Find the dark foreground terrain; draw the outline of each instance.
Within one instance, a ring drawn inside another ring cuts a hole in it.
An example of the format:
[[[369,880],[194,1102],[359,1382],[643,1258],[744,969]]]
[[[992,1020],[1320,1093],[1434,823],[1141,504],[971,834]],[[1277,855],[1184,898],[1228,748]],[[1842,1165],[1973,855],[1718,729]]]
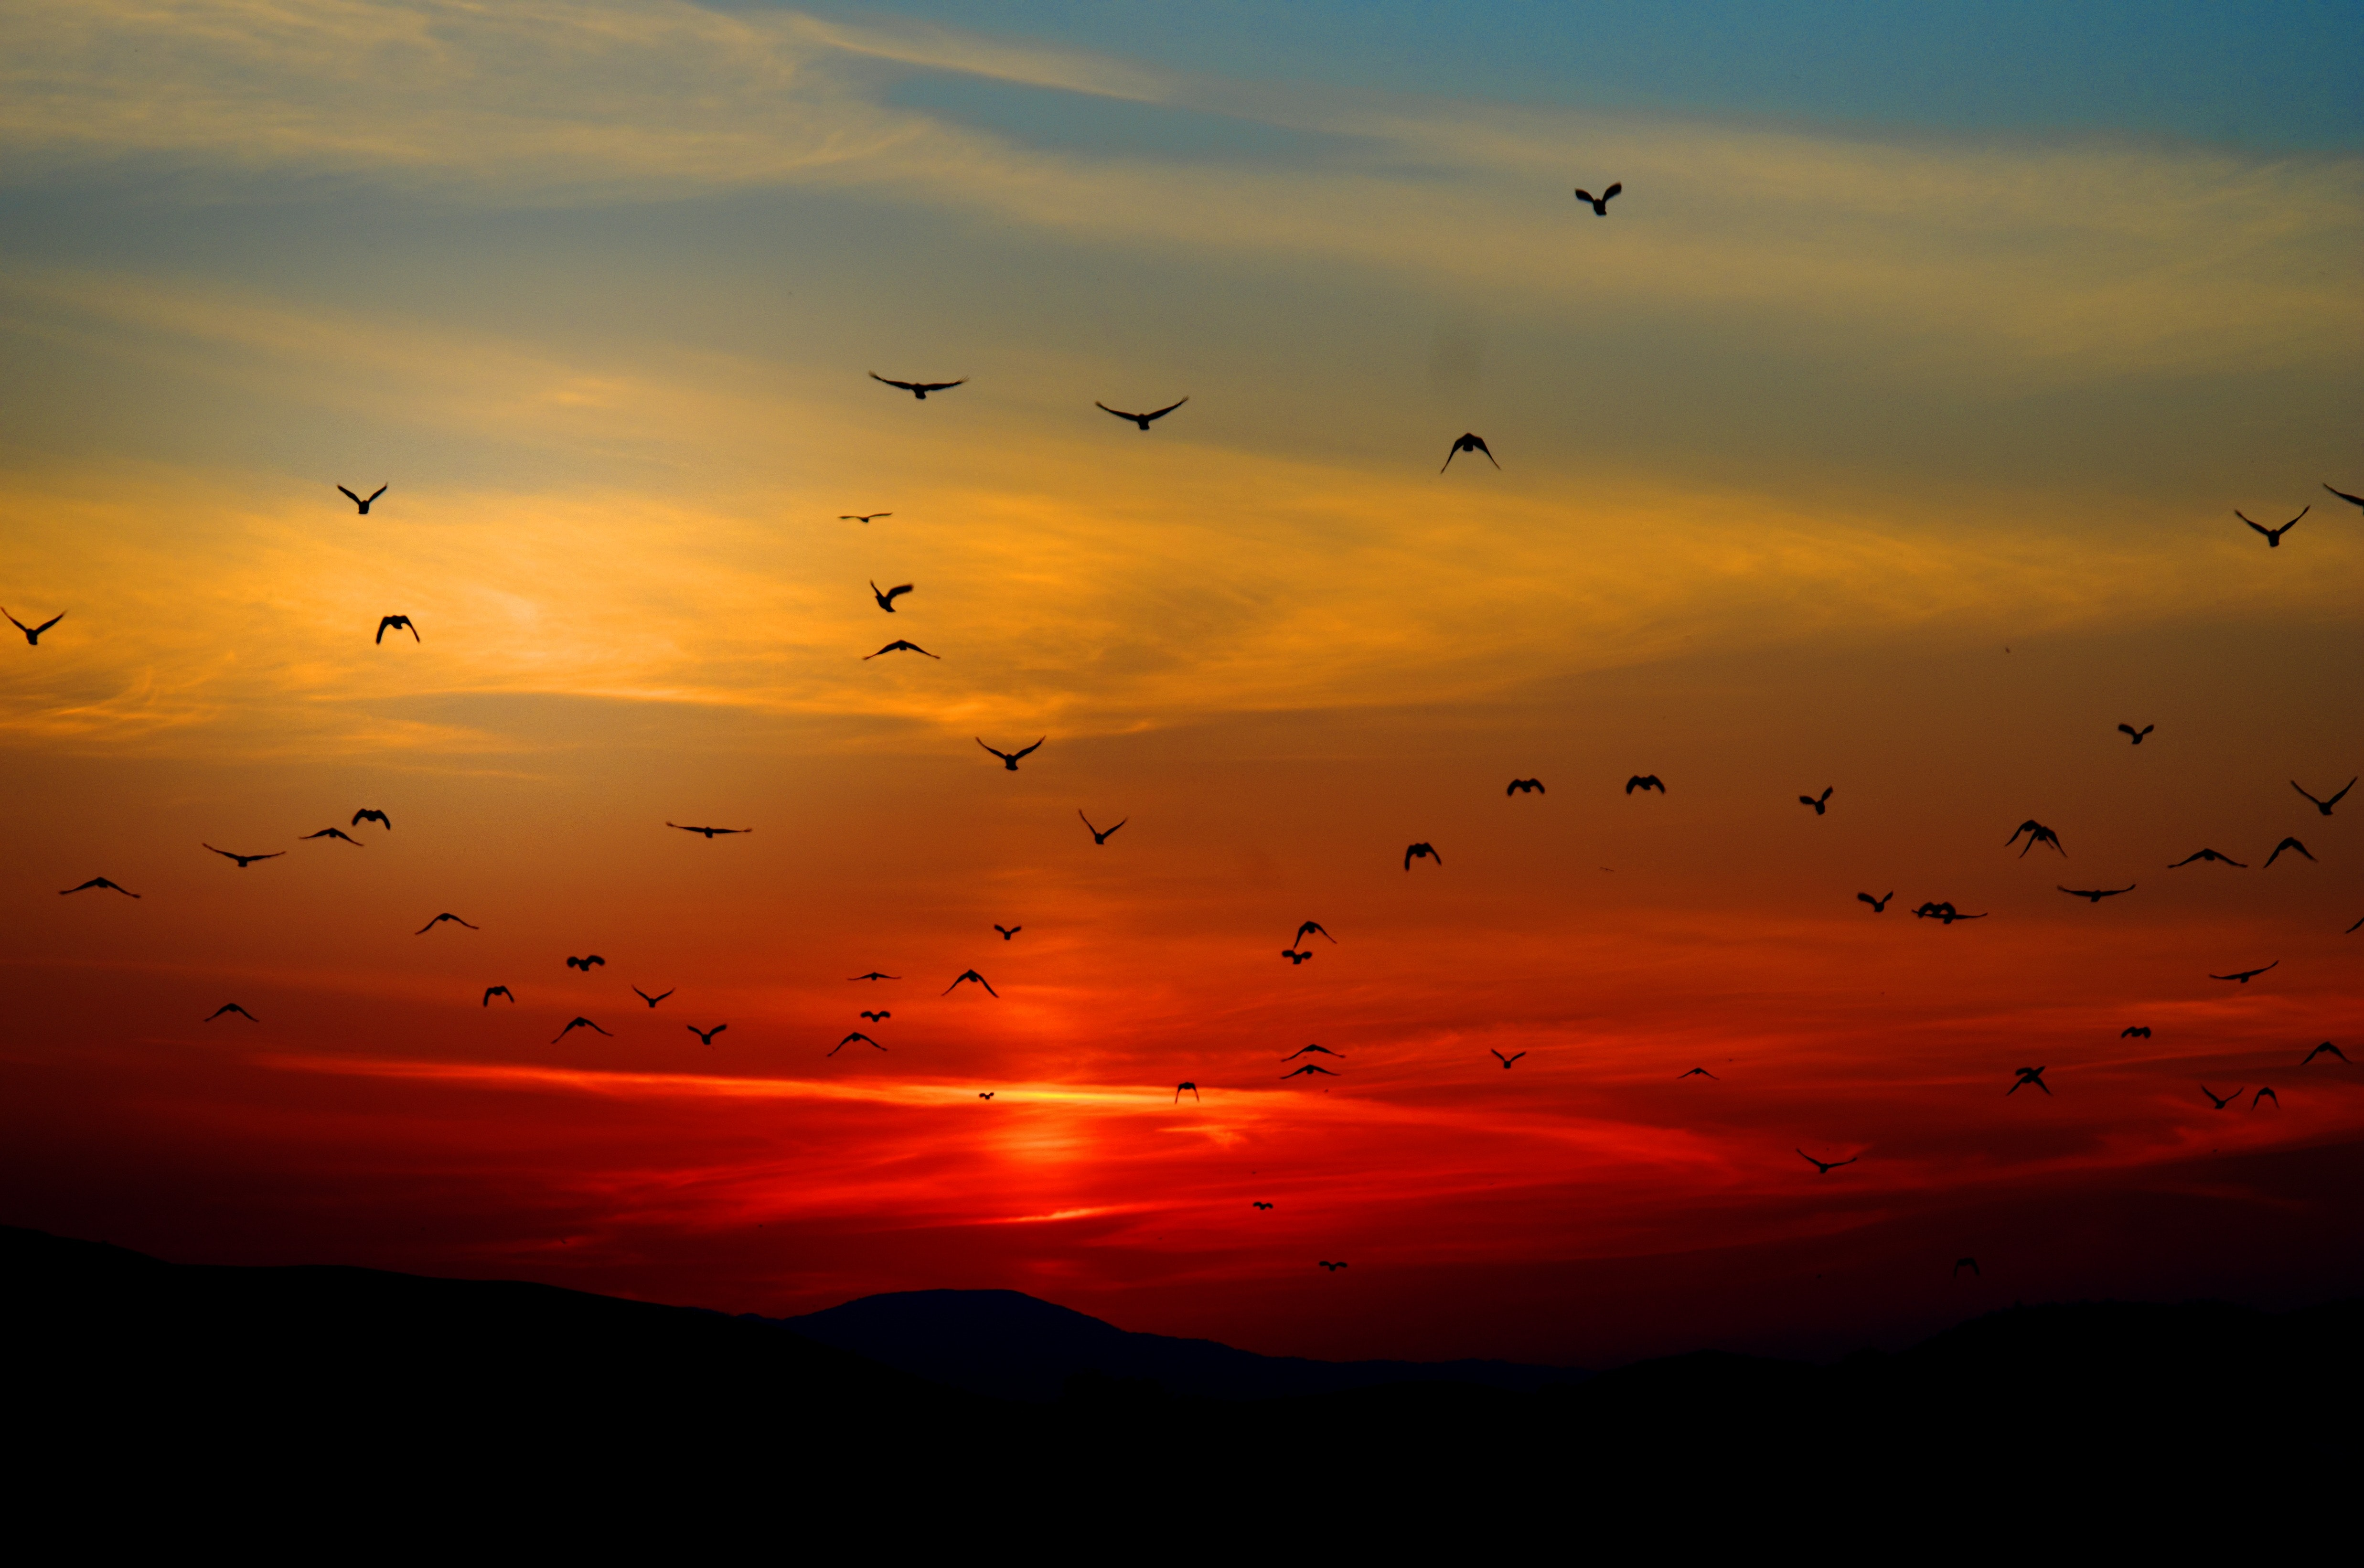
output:
[[[407,1536],[550,1541],[655,1532],[671,1540],[760,1535],[780,1552],[853,1536],[875,1551],[948,1538],[1123,1557],[1281,1540],[1514,1541],[1543,1532],[1558,1548],[1742,1536],[1817,1546],[1901,1529],[1890,1544],[1923,1557],[1977,1542],[2283,1532],[2352,1490],[2364,1306],[2346,1302],[2280,1316],[2221,1305],[2074,1304],[1989,1314],[1896,1355],[1863,1353],[1829,1367],[1701,1352],[1589,1376],[1477,1362],[1486,1382],[1368,1381],[1323,1392],[1260,1398],[1184,1396],[1138,1371],[1186,1340],[1102,1367],[1062,1362],[1101,1334],[1150,1340],[1009,1293],[919,1293],[857,1314],[875,1360],[769,1322],[516,1283],[440,1280],[344,1267],[245,1268],[169,1264],[118,1249],[0,1228],[0,1303],[9,1348],[7,1489],[16,1508],[105,1536],[139,1532],[305,1543],[340,1556]],[[1021,1320],[1025,1386],[1057,1399],[996,1398],[898,1371],[960,1340],[1007,1344],[1007,1328],[958,1328],[963,1296]],[[1178,1353],[1250,1393],[1279,1361],[1215,1346]],[[1272,1375],[1321,1380],[1322,1362]]]

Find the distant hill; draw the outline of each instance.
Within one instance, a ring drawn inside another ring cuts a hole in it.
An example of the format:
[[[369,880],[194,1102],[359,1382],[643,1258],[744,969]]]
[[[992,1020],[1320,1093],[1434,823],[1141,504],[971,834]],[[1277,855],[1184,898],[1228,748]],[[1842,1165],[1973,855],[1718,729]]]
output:
[[[778,1322],[799,1334],[916,1375],[981,1395],[1022,1401],[1122,1395],[1124,1385],[1153,1384],[1166,1396],[1233,1401],[1321,1394],[1403,1383],[1456,1383],[1525,1393],[1584,1379],[1585,1372],[1489,1360],[1429,1362],[1391,1361],[1336,1362],[1262,1355],[1210,1340],[1127,1331],[1080,1312],[1009,1290],[934,1290],[875,1295]]]

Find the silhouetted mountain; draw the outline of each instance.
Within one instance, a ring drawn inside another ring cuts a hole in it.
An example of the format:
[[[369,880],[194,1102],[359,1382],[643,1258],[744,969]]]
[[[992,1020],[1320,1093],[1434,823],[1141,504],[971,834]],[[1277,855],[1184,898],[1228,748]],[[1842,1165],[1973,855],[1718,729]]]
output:
[[[1262,1355],[1210,1340],[1126,1331],[1099,1319],[1012,1290],[933,1290],[874,1295],[778,1323],[799,1334],[931,1380],[995,1397],[1040,1402],[1067,1397],[1147,1397],[1158,1391],[1172,1396],[1236,1401],[1317,1394],[1403,1383],[1457,1383],[1529,1393],[1551,1385],[1581,1381],[1585,1372],[1487,1360],[1427,1362],[1389,1361],[1338,1362]]]

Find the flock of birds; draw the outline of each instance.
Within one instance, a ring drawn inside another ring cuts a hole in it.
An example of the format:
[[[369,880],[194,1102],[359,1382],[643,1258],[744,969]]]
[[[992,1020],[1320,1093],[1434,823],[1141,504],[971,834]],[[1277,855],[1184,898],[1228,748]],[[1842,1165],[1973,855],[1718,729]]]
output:
[[[2004,848],[2021,843],[2020,858],[2044,845],[2066,858],[2067,850],[2056,829],[2029,818],[2013,830]],[[1149,412],[1130,412],[1095,400],[1095,407],[1145,432],[1191,401],[1188,395]],[[1318,934],[1335,946],[1337,940],[1319,921],[1303,921],[1281,954],[1294,968],[1315,956],[1306,939]],[[2252,1110],[2269,1099],[2279,1107],[2281,1098],[2271,1085],[2244,1086],[2221,1096],[2202,1084],[2202,1094],[2216,1111],[2225,1110],[2248,1092]],[[869,373],[872,379],[922,401],[966,384],[968,377],[937,383],[895,379]],[[1944,926],[1989,917],[1987,913],[1964,913],[1949,901],[1927,900],[1911,911],[1916,918],[1933,919]],[[1440,474],[1461,454],[1483,455],[1498,471],[1501,465],[1482,435],[1466,431],[1451,441]],[[1002,751],[977,736],[976,742],[1011,773],[1047,741],[1047,735],[1014,751]],[[2053,1095],[2044,1065],[2016,1068],[2005,1097],[2027,1087]],[[2277,550],[2311,507],[2277,528],[2266,528],[2236,509],[2236,517]],[[410,614],[390,613],[380,617],[374,641],[382,646],[387,631],[408,631],[416,641],[424,641]],[[0,606],[0,613],[34,646],[64,618],[65,611],[30,627]],[[2327,797],[2314,795],[2293,780],[2291,785],[2325,818],[2358,782],[2353,778]],[[285,850],[248,853],[224,850],[206,842],[200,847],[233,862],[239,870],[286,854]],[[2212,848],[2203,848],[2168,866],[2170,871],[2202,862],[2247,870],[2247,864]],[[880,611],[898,614],[898,599],[917,590],[909,583],[881,590],[874,579],[867,587]],[[2138,883],[2123,887],[2077,889],[2056,884],[2061,893],[2093,903],[2135,893]],[[1596,196],[1579,187],[1573,194],[1599,217],[1608,217],[1608,203],[1623,190],[1618,182]],[[1623,795],[1667,793],[1667,786],[1656,773],[1636,773],[1624,781]],[[61,896],[104,889],[136,899],[142,896],[101,874],[63,891]],[[1416,860],[1445,863],[1433,843],[1419,840],[1405,846],[1401,865],[1408,873]],[[755,829],[667,823],[665,827],[706,839],[750,833]],[[866,1032],[853,1029],[823,1054],[832,1058],[850,1045],[864,1045],[885,1052],[888,1048]],[[1857,1162],[1862,1155],[1825,1161],[1799,1148],[1794,1151],[1822,1176]],[[383,484],[366,497],[340,484],[336,488],[365,517],[391,486]],[[954,977],[942,995],[972,984],[997,999],[999,994],[981,973],[971,967]],[[563,1025],[551,1041],[554,1045],[580,1029],[614,1038],[593,1018],[577,1014]],[[2265,858],[2269,868],[2287,851],[2314,862],[2316,858],[2296,836],[2287,836]],[[2209,978],[2245,985],[2280,965],[2280,960]],[[1317,1062],[1305,1062],[1279,1076],[1285,1081],[1301,1077],[1340,1077],[1342,1073]],[[384,809],[364,807],[356,811],[345,828],[359,828],[369,821],[390,832],[394,826]],[[898,639],[863,657],[864,662],[898,651],[942,658],[913,642]],[[1077,814],[1097,846],[1103,848],[1130,817],[1101,829],[1079,808]],[[1818,793],[1796,797],[1819,818],[1826,815],[1835,786],[1825,786]],[[2325,1040],[2305,1053],[2302,1068],[2326,1055],[2345,1064],[2349,1061],[2336,1044]],[[1542,779],[1528,777],[1510,780],[1505,796],[1548,793]],[[607,963],[603,955],[567,955],[564,965],[585,975]],[[442,911],[417,930],[420,937],[446,924],[480,929],[456,914]],[[298,840],[333,840],[362,847],[348,831],[331,824]],[[507,984],[485,986],[479,1006],[488,1007],[496,996],[515,1006],[518,999]],[[1876,915],[1884,915],[1895,893],[1858,893],[1856,897]],[[1282,1060],[1287,1062],[1314,1054],[1343,1062],[1343,1053],[1310,1043]],[[206,1018],[206,1024],[232,1014],[254,1024],[255,1017],[240,1004],[229,1001]],[[2115,728],[2139,748],[2157,726],[2122,723]],[[708,1047],[729,1025],[684,1025]],[[652,1011],[675,994],[673,988],[652,995],[634,985],[632,992]],[[867,525],[894,516],[892,512],[840,515],[839,520]],[[860,1018],[874,1029],[892,1018],[891,1009],[862,1009]],[[854,983],[895,983],[902,977],[875,971],[849,978]],[[1491,1054],[1507,1072],[1529,1052],[1492,1051]],[[2364,499],[2325,484],[2325,490],[2364,511]],[[1694,1066],[1678,1077],[1721,1081],[1704,1066]],[[1184,1092],[1201,1099],[1196,1082],[1177,1083],[1173,1098],[1177,1104]],[[1976,1259],[1966,1257],[1957,1261],[1953,1273],[1979,1273]],[[2149,1026],[2128,1026],[2120,1038],[2151,1038]],[[1025,928],[995,924],[993,928],[1007,943]],[[1315,1265],[1331,1273],[1348,1266],[1344,1261],[1321,1260]],[[1258,1198],[1253,1208],[1269,1212],[1275,1205]],[[977,1098],[991,1102],[995,1091],[979,1091]],[[2364,929],[2362,917],[2347,932]]]

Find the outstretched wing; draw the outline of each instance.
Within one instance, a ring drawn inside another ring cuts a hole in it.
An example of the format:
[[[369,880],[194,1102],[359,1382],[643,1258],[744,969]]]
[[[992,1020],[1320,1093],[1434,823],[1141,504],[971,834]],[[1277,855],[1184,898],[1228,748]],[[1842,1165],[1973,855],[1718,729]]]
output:
[[[2343,787],[2325,804],[2335,806],[2340,799],[2353,788],[2358,780],[2352,777],[2348,785]]]
[[[2339,498],[2364,509],[2364,497],[2359,497],[2334,488],[2326,484],[2322,486]]]
[[[357,506],[362,504],[362,498],[352,491],[339,484],[336,487],[351,500],[354,502]]]
[[[1172,412],[1188,402],[1190,398],[1187,395],[1176,403],[1139,417],[1153,421]]]
[[[1611,184],[1602,194],[1600,199],[1604,203],[1622,193],[1622,181]]]
[[[1137,421],[1146,417],[1111,408],[1095,399],[1095,406],[1118,417],[1131,421]]]
[[[31,635],[36,637],[50,629],[64,617],[65,611],[59,614],[39,627],[31,629]]]
[[[373,503],[385,493],[389,485],[382,484],[367,500]]]
[[[1037,742],[1031,744],[1015,753],[1015,757],[1021,759],[1039,748],[1047,740],[1047,736],[1038,739]]]
[[[883,377],[875,373],[869,373],[872,378],[890,386],[908,391],[914,391],[918,389],[914,384]]]

